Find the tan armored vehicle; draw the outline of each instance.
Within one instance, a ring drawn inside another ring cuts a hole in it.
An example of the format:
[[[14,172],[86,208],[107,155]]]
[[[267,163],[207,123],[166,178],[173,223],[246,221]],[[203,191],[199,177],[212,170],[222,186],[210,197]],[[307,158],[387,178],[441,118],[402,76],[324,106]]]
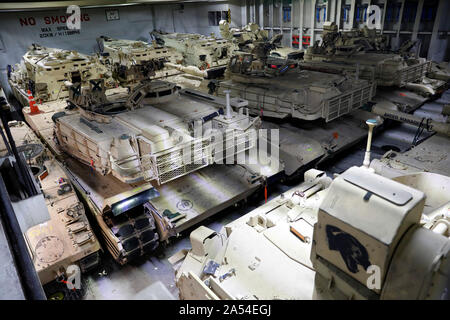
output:
[[[176,69],[164,67],[165,62],[181,64],[183,60],[183,56],[176,49],[160,45],[154,40],[151,45],[143,41],[137,41],[117,39],[113,39],[105,36],[102,36],[96,39],[103,58],[108,60],[113,69],[113,77],[120,82],[122,86],[126,86],[139,83],[142,79],[131,77],[132,73],[130,72],[130,68],[135,65],[145,66],[146,64],[151,63],[156,65],[152,68],[156,73],[149,78],[154,79],[166,77],[179,73]]]
[[[81,91],[81,95],[71,94],[68,102],[80,109],[80,113],[70,115],[54,114],[56,135],[60,146],[63,150],[105,175],[110,173],[123,182],[130,183],[143,180],[152,181],[162,184],[209,165],[223,160],[224,156],[218,156],[223,147],[231,145],[244,147],[242,151],[252,147],[254,142],[251,138],[251,129],[258,128],[261,120],[231,111],[231,100],[226,114],[220,105],[213,106],[201,101],[207,101],[208,96],[184,90],[178,92],[174,84],[160,81],[148,82],[139,85],[124,99],[118,96],[108,101],[102,82],[92,83],[90,88],[80,88],[72,91]],[[198,129],[202,130],[198,136],[193,132]],[[196,121],[202,125],[196,129]],[[238,105],[240,100],[234,100]],[[232,151],[232,156],[238,151]]]
[[[232,41],[235,46],[234,51],[242,51],[249,52],[253,47],[253,42],[265,41],[269,40],[269,35],[267,30],[263,30],[255,23],[250,23],[240,29],[236,28],[230,28],[229,23],[225,20],[220,20],[219,25],[220,31],[222,38]],[[297,60],[303,58],[303,50],[299,50],[282,46],[278,43],[275,48],[271,50],[269,54],[273,56],[285,59]]]
[[[306,69],[326,71],[327,72],[343,72],[352,73],[364,79],[372,80],[376,81],[378,86],[392,86],[405,87],[421,91],[428,93],[430,86],[434,90],[441,88],[443,86],[443,82],[435,80],[427,80],[423,83],[424,78],[430,69],[430,62],[423,58],[419,58],[407,55],[383,51],[385,47],[379,37],[361,34],[361,31],[338,32],[337,25],[333,22],[325,22],[323,36],[321,44],[317,41],[313,46],[309,47],[305,53],[302,67]]]
[[[183,55],[185,65],[198,67],[199,69],[204,70],[212,68],[226,66],[230,57],[231,57],[234,45],[231,41],[224,39],[217,39],[214,35],[206,36],[198,34],[176,33],[166,33],[153,31],[149,34],[155,38],[157,42],[164,45],[175,49]]]
[[[277,36],[269,42],[262,42],[254,43],[255,46],[251,53],[240,52],[231,58],[229,62],[226,75],[229,80],[219,82],[216,89],[219,96],[223,96],[225,90],[230,90],[233,96],[238,96],[249,101],[249,106],[253,113],[276,118],[284,118],[289,117],[307,120],[323,119],[330,121],[361,107],[375,95],[375,85],[367,80],[355,79],[336,74],[326,74],[319,72],[299,69],[296,61],[274,58],[267,55],[277,41]]]
[[[339,41],[338,40],[339,45],[349,46],[354,45],[361,45],[367,50],[379,52],[385,52],[389,51],[389,36],[385,34],[378,33],[376,29],[370,29],[365,25],[363,28],[343,31],[341,31]],[[326,31],[338,31],[334,27],[333,23],[326,23]],[[401,50],[406,49],[407,44],[405,43]]]
[[[230,107],[224,109],[227,100],[188,90],[176,91],[174,85],[158,82],[136,86],[131,90],[122,87],[106,89],[101,79],[92,79],[86,84],[64,82],[70,93],[69,103],[59,100],[40,104],[31,99],[29,107],[25,106],[22,111],[26,120],[57,157],[66,163],[69,177],[83,197],[98,223],[107,248],[119,263],[126,263],[130,260],[153,250],[159,243],[228,206],[243,200],[262,186],[262,176],[270,176],[282,171],[282,167],[273,171],[267,166],[254,165],[242,166],[212,164],[220,160],[219,156],[230,150],[232,156],[237,149],[228,147],[227,143],[249,135],[252,129],[259,127],[259,119],[249,117],[246,112],[232,112],[231,107],[245,107],[245,101],[238,99],[230,99]],[[211,140],[203,145],[204,136],[197,137],[193,132],[196,128],[194,119],[206,124],[200,127]],[[190,146],[196,147],[189,153],[195,161],[190,163],[183,156],[183,150]],[[252,140],[237,144],[244,151],[251,146]],[[217,138],[225,138],[212,142],[218,132],[226,134]],[[75,141],[69,134],[67,142],[63,137],[70,132],[74,133]],[[161,183],[157,191],[150,182],[156,184]],[[103,132],[95,132],[96,127],[102,127]],[[67,150],[74,158],[68,157],[63,148]],[[71,117],[80,122],[65,121]],[[148,104],[146,113],[143,109],[144,103]],[[222,143],[223,153],[218,152]],[[140,72],[138,67],[131,72]],[[130,135],[125,140],[124,132]],[[159,101],[160,106],[153,104]]]
[[[450,206],[450,177],[433,173],[401,174],[391,179],[378,175],[367,164],[362,167],[352,167],[332,180],[323,172],[313,169],[306,172],[304,182],[228,225],[218,232],[202,226],[194,231],[190,235],[192,248],[187,254],[179,253],[168,259],[175,264],[182,260],[176,272],[177,285],[182,299],[371,299],[448,299],[448,291],[450,260]]]
[[[113,83],[110,72],[95,56],[88,56],[74,51],[44,47],[34,43],[25,54],[21,63],[16,64],[14,68],[9,67],[8,74],[8,80],[12,91],[15,97],[24,105],[28,105],[29,96],[28,91],[33,95],[37,102],[46,102],[64,99],[70,95],[63,81],[86,82],[90,79],[104,78],[107,86],[112,87]]]
[[[79,161],[66,159],[73,179],[90,205],[100,226],[110,252],[120,264],[156,249],[160,239],[156,229],[162,229],[161,234],[166,238],[173,217],[184,218],[182,214],[174,212],[164,217],[165,209],[157,215],[150,201],[160,195],[152,185],[164,184],[216,163],[224,161],[225,157],[233,157],[253,147],[255,142],[252,131],[259,126],[259,118],[252,119],[248,115],[231,111],[231,104],[223,111],[220,99],[185,90],[177,92],[175,85],[162,81],[146,82],[138,86],[129,94],[124,90],[119,94],[106,96],[102,81],[91,81],[90,87],[83,88],[78,84],[68,84],[73,89],[68,101],[80,111],[67,114],[63,112],[53,114],[52,119],[55,123],[55,131],[58,147]],[[200,136],[196,135],[193,130],[200,130]],[[241,101],[234,100],[229,102],[235,104]],[[200,129],[195,125],[200,121]]]
[[[348,31],[341,31],[337,44],[347,46],[354,46],[358,45],[364,47],[364,50],[374,53],[397,54],[403,57],[406,62],[410,65],[414,63],[414,58],[416,58],[416,54],[410,50],[417,44],[417,41],[410,40],[406,41],[396,50],[392,51],[389,44],[390,40],[388,35],[379,33],[377,29],[369,29],[366,25],[361,29],[356,29]],[[438,63],[431,61],[427,72],[426,77],[447,82],[450,80],[450,71],[446,62]],[[328,24],[327,29],[329,29],[332,24]]]
[[[73,275],[75,265],[79,267],[79,271],[84,272],[98,266],[100,246],[92,230],[85,214],[84,206],[79,200],[71,183],[62,165],[54,157],[24,122],[10,121],[9,126],[14,139],[20,153],[23,153],[30,169],[40,187],[45,210],[48,210],[49,220],[29,228],[24,235],[37,272],[42,284],[47,284],[55,280],[61,281]],[[26,215],[35,214],[40,209],[36,202],[24,202],[20,205],[16,205],[16,210],[23,211]],[[0,146],[0,153],[3,157],[9,153],[2,140]]]

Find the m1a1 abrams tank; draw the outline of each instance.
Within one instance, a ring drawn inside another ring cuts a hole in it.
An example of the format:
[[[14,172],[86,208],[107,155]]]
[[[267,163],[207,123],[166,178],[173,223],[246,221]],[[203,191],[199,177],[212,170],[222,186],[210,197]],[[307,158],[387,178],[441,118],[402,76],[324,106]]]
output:
[[[137,41],[117,39],[113,39],[105,36],[100,36],[97,41],[100,51],[104,58],[112,66],[114,78],[120,82],[122,86],[136,85],[143,79],[132,77],[138,73],[129,70],[134,66],[144,66],[149,63],[155,65],[151,68],[155,73],[149,78],[154,79],[166,77],[179,73],[176,69],[164,67],[164,63],[168,62],[177,64],[181,64],[183,60],[183,55],[173,48],[159,45],[155,40],[150,44],[143,41]]]
[[[200,99],[209,97],[190,91],[182,90],[178,93],[175,84],[160,81],[146,82],[135,88],[125,99],[108,100],[101,79],[97,83],[92,79],[90,88],[84,88],[78,83],[78,89],[72,90],[68,103],[79,108],[81,113],[68,115],[60,113],[53,116],[56,126],[56,135],[62,149],[103,174],[111,174],[124,183],[131,183],[142,180],[155,181],[162,184],[223,159],[219,157],[219,146],[211,142],[211,138],[219,133],[232,142],[224,140],[224,146],[234,142],[235,146],[247,143],[245,150],[251,147],[255,141],[249,140],[251,129],[257,128],[260,123],[259,117],[252,119],[247,115],[235,113],[229,109],[225,115],[223,108],[202,104]],[[196,128],[195,121],[199,121],[204,127]],[[200,135],[193,130],[202,130]],[[79,90],[81,95],[76,94]]]
[[[159,44],[174,48],[184,56],[184,64],[188,66],[195,66],[202,70],[219,67],[225,67],[232,54],[234,44],[226,39],[217,39],[214,35],[206,36],[198,34],[176,33],[167,33],[154,31],[149,34],[154,37]]]
[[[219,96],[223,96],[226,90],[230,90],[233,96],[238,96],[249,101],[249,108],[256,114],[277,118],[284,118],[289,117],[307,120],[323,119],[330,121],[361,107],[375,95],[375,84],[365,80],[301,69],[295,60],[285,60],[268,56],[281,35],[277,35],[271,41],[254,43],[254,47],[251,53],[240,52],[231,58],[228,65],[226,77],[230,80],[218,82],[216,90]]]
[[[83,87],[79,84],[67,84],[71,89],[69,99],[70,106],[77,108],[78,112],[67,114],[62,111],[51,116],[55,123],[55,131],[58,147],[74,158],[66,158],[66,163],[72,179],[85,198],[99,224],[109,251],[118,262],[123,264],[156,248],[160,239],[157,229],[167,234],[171,219],[177,216],[184,218],[180,213],[171,212],[166,219],[163,212],[156,213],[150,202],[161,194],[152,186],[164,184],[221,161],[231,156],[234,163],[234,156],[254,146],[253,129],[259,126],[259,119],[231,111],[231,105],[224,112],[217,98],[185,90],[178,92],[174,84],[159,81],[147,82],[135,87],[129,94],[106,97],[103,81],[92,80],[89,87]],[[198,119],[201,124],[199,137],[193,132],[199,128],[194,124]],[[234,99],[230,104],[240,102]]]
[[[31,172],[40,187],[40,193],[36,196],[14,203],[15,210],[25,216],[27,220],[36,220],[39,215],[39,210],[48,210],[49,220],[30,227],[23,233],[33,260],[34,266],[43,285],[48,284],[55,287],[53,281],[63,282],[69,278],[76,279],[76,273],[88,271],[97,266],[100,260],[99,254],[100,246],[93,232],[85,213],[84,206],[79,200],[71,183],[63,167],[54,157],[25,123],[20,121],[11,121],[8,126],[19,152],[23,154]],[[62,283],[60,293],[49,297],[51,299],[59,299],[64,298],[64,294],[73,295],[69,287]],[[3,156],[8,155],[8,148],[1,140],[0,145],[0,152]],[[78,290],[79,281],[71,284]],[[14,192],[18,192],[17,188]]]
[[[69,104],[61,100],[40,104],[30,99],[30,107],[24,106],[22,111],[27,122],[35,132],[46,144],[54,155],[65,163],[70,180],[81,194],[97,222],[107,247],[116,261],[123,264],[154,249],[160,241],[164,241],[181,230],[221,210],[227,205],[231,205],[244,199],[261,186],[260,174],[271,176],[268,172],[252,174],[252,170],[237,166],[208,165],[207,160],[212,161],[211,152],[215,150],[200,143],[194,158],[205,162],[184,163],[181,153],[184,145],[193,145],[202,138],[192,137],[190,120],[203,118],[204,123],[217,124],[216,132],[228,128],[238,136],[240,131],[246,135],[251,128],[258,126],[257,120],[244,115],[232,112],[223,115],[220,106],[226,105],[222,99],[187,90],[174,94],[175,86],[158,82],[149,86],[145,83],[141,86],[106,89],[103,80],[92,80],[86,84],[65,82],[70,94]],[[166,101],[161,111],[150,105],[147,113],[139,115],[141,102]],[[68,132],[73,132],[78,140],[58,141],[54,136],[55,126],[63,129],[58,134],[61,139]],[[161,196],[148,180],[157,177],[160,184]],[[242,106],[243,100],[231,99],[230,103],[235,107]],[[220,196],[210,196],[215,188],[224,189]],[[142,173],[139,168],[132,168],[136,164],[149,169]],[[64,121],[75,116],[81,123]],[[130,134],[127,139],[122,133],[117,135],[122,129]],[[102,132],[95,132],[96,127],[104,127]],[[63,148],[75,157],[68,157]],[[152,207],[144,211],[144,204]],[[201,168],[195,174],[186,174]],[[178,204],[191,203],[188,207]],[[149,145],[150,149],[138,149]],[[134,135],[140,136],[138,142]],[[127,155],[136,156],[127,159]],[[176,112],[182,113],[177,118]]]
[[[401,175],[391,179],[376,174],[367,166],[361,167],[351,167],[332,181],[324,172],[312,169],[306,172],[304,182],[228,225],[218,232],[202,226],[193,231],[190,236],[192,247],[176,270],[176,283],[182,299],[396,299],[449,299],[448,292],[450,260],[450,234],[449,221],[450,195],[447,191],[450,186],[450,180],[448,176],[422,172],[418,175]],[[176,262],[177,254],[171,261]]]
[[[84,55],[75,51],[43,47],[37,44],[33,44],[23,57],[22,62],[14,67],[8,66],[8,79],[12,92],[22,105],[28,105],[28,89],[38,102],[48,102],[67,98],[70,95],[63,81],[70,81],[86,83],[90,79],[104,78],[108,87],[113,85],[110,72],[103,63],[100,63],[97,57]]]
[[[252,42],[268,41],[269,37],[268,31],[261,29],[256,23],[250,23],[240,29],[236,28],[230,28],[229,23],[225,20],[220,20],[219,25],[220,31],[222,38],[232,41],[235,45],[235,51],[244,51],[248,52],[253,47]],[[277,43],[274,49],[270,51],[269,55],[286,59],[297,60],[303,58],[303,50],[294,49],[288,47],[284,47]]]
[[[410,50],[415,47],[418,41],[409,40],[402,43],[398,49],[392,50],[389,44],[390,40],[388,35],[379,33],[376,29],[369,29],[366,25],[361,29],[356,29],[348,31],[341,31],[336,43],[340,46],[362,46],[365,52],[387,54],[399,54],[409,66],[418,63],[424,59],[417,59],[416,54]],[[425,74],[427,78],[448,82],[450,79],[450,72],[447,67],[447,63],[438,63],[430,61],[427,73]],[[326,29],[337,31],[332,24],[327,23]]]
[[[421,83],[430,68],[430,62],[423,58],[413,57],[385,51],[385,46],[380,44],[372,37],[361,35],[360,31],[342,32],[338,32],[337,25],[333,22],[325,22],[322,43],[317,42],[306,50],[304,57],[303,68],[315,70],[356,73],[361,78],[376,81],[378,86],[394,86],[401,87],[409,85],[411,83]],[[432,87],[440,87],[442,83],[432,83]]]

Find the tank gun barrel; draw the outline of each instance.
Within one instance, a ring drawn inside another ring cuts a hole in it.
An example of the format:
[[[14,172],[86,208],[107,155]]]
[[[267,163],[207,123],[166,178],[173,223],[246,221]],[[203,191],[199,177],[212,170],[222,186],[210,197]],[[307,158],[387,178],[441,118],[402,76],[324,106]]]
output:
[[[182,65],[169,62],[166,62],[165,66],[176,69],[182,72],[196,76],[206,78],[208,77],[208,72],[205,70],[201,70],[197,67],[193,66],[184,66]]]
[[[426,119],[405,113],[395,110],[385,108],[385,107],[374,105],[371,111],[376,114],[384,118],[390,119],[396,121],[407,123],[419,127],[425,126],[428,131],[433,131],[450,137],[450,124],[441,122],[435,121],[430,118]]]
[[[188,74],[206,79],[214,79],[221,76],[224,72],[226,67],[216,67],[205,70],[202,70],[195,66],[184,66],[182,65],[169,62],[166,62],[164,66],[175,69],[185,73]]]

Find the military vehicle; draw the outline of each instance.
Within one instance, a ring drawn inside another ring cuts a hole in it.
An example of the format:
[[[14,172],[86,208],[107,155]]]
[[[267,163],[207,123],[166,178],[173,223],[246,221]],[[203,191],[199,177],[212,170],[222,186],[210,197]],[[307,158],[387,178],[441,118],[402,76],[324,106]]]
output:
[[[262,29],[255,23],[250,23],[242,28],[230,28],[229,23],[225,20],[221,20],[219,23],[220,33],[223,38],[232,41],[235,45],[235,51],[251,51],[253,42],[268,41],[269,37],[268,31]],[[277,43],[275,48],[270,51],[269,55],[282,58],[295,60],[303,58],[303,50],[294,49],[289,47],[284,47]]]
[[[198,34],[176,33],[166,33],[159,31],[152,31],[150,34],[159,44],[174,48],[184,56],[184,64],[188,66],[195,66],[202,70],[218,67],[225,67],[232,54],[234,44],[230,40],[216,38],[214,35],[206,36]]]
[[[417,45],[418,41],[416,40],[408,40],[401,44],[399,48],[394,51],[389,44],[390,43],[390,39],[388,35],[379,33],[377,29],[370,29],[366,26],[362,27],[364,28],[345,31],[341,31],[337,42],[339,45],[350,46],[361,45],[364,49],[364,51],[374,53],[393,54],[397,54],[404,58],[408,65],[414,64],[414,60],[416,58],[416,52],[412,49]],[[439,64],[431,60],[426,76],[426,77],[447,82],[450,80],[450,72],[448,69],[448,63],[444,62]],[[332,29],[336,30],[329,22],[326,27],[328,30]]]
[[[376,81],[378,86],[392,86],[403,87],[432,95],[443,88],[445,83],[438,80],[424,79],[426,75],[430,70],[430,62],[425,59],[412,56],[408,54],[402,54],[384,51],[386,47],[380,44],[386,42],[378,39],[383,36],[367,36],[361,35],[361,31],[338,32],[337,25],[333,22],[325,22],[322,38],[322,42],[319,46],[319,40],[307,49],[304,56],[304,61],[300,66],[305,69],[316,70],[339,73],[345,72],[354,74],[361,78]]]
[[[83,273],[96,267],[99,263],[100,259],[99,255],[100,245],[93,232],[85,213],[84,206],[79,200],[63,166],[59,163],[28,126],[23,121],[10,121],[8,125],[18,150],[24,157],[31,173],[39,187],[40,193],[34,197],[19,201],[14,200],[13,208],[28,220],[36,221],[40,215],[39,210],[45,210],[49,219],[28,228],[23,233],[36,270],[42,285],[51,284],[55,281],[64,283],[67,279],[76,276],[72,273],[80,271]],[[64,293],[71,295],[68,287],[49,297],[51,299],[64,299]],[[0,155],[4,157],[10,154],[8,146],[1,140],[0,145]],[[64,289],[67,285],[61,283],[60,287]],[[76,283],[70,283],[73,287]]]
[[[366,49],[364,50],[379,52],[391,52],[390,45],[389,36],[385,34],[378,33],[377,29],[369,29],[365,24],[362,28],[358,29],[346,30],[341,31],[339,37],[339,44],[347,46],[356,45],[361,45]],[[409,42],[406,42],[399,48],[398,52],[405,52],[413,46],[413,43]],[[338,30],[333,26],[336,24],[330,23],[326,23],[325,28],[327,32],[335,32]]]
[[[255,114],[276,118],[284,118],[289,117],[307,120],[325,119],[327,122],[340,117],[364,105],[375,95],[375,84],[367,80],[355,79],[336,74],[326,74],[319,72],[299,69],[297,61],[275,58],[267,55],[274,48],[281,35],[277,35],[270,41],[255,42],[251,53],[239,52],[230,59],[226,73],[227,80],[217,83],[214,89],[219,96],[223,96],[225,91],[230,90],[232,95],[248,100],[251,111]]]
[[[165,67],[164,63],[169,62],[179,64],[183,63],[183,56],[176,49],[160,45],[154,40],[151,45],[143,41],[137,41],[117,39],[110,38],[105,36],[100,36],[97,41],[100,51],[104,59],[109,63],[113,70],[113,75],[115,79],[119,81],[122,86],[126,86],[139,83],[140,78],[131,78],[129,76],[139,74],[135,72],[130,72],[131,66],[144,66],[149,63],[155,64],[150,69],[154,70],[154,75],[149,78],[154,79],[162,78],[174,75],[179,73],[176,69]]]
[[[202,226],[193,231],[190,236],[192,248],[188,253],[179,253],[168,259],[178,266],[176,273],[176,283],[182,299],[238,299],[242,300],[269,299],[448,299],[450,244],[449,212],[450,206],[450,177],[442,175],[423,172],[412,174],[399,173],[396,177],[390,179],[379,175],[366,163],[361,167],[352,167],[332,180],[322,171],[311,169],[305,173],[304,182],[224,227],[218,232]],[[371,130],[378,121],[368,120]],[[370,155],[370,137],[367,149]]]
[[[298,61],[282,59],[267,55],[279,41],[280,35],[270,41],[254,41],[252,52],[237,52],[230,62],[223,81],[212,80],[202,88],[223,98],[226,90],[230,90],[232,95],[248,101],[251,113],[268,117],[286,119],[290,117],[310,121],[310,123],[301,127],[286,122],[278,124],[268,121],[263,122],[264,128],[279,130],[280,144],[280,158],[284,164],[285,174],[290,177],[302,176],[305,169],[310,167],[315,163],[329,158],[365,137],[366,132],[362,127],[367,117],[363,111],[358,109],[372,99],[375,94],[375,84],[368,81],[338,74],[334,75],[298,69]],[[201,70],[193,66],[171,65],[179,70],[203,79],[208,79],[208,70]],[[325,126],[312,121],[323,118],[328,122]],[[409,93],[407,97],[399,96],[400,100],[410,99]],[[426,98],[414,99],[422,103]],[[330,121],[338,118],[340,121]]]
[[[57,49],[44,47],[34,43],[25,54],[21,63],[15,65],[15,67],[8,66],[8,81],[13,94],[18,101],[23,105],[28,105],[29,96],[28,90],[38,102],[46,102],[64,99],[69,96],[68,90],[63,81],[86,82],[90,79],[104,78],[108,87],[114,87],[114,82],[111,77],[111,74],[107,67],[99,61],[98,57],[85,55],[72,50]]]
[[[220,103],[205,95],[185,90],[178,92],[175,84],[161,81],[145,82],[138,86],[124,99],[118,96],[108,100],[102,81],[91,80],[91,87],[82,89],[81,84],[69,85],[72,90],[68,100],[71,105],[80,108],[80,114],[54,114],[56,135],[59,145],[64,151],[94,168],[103,174],[111,174],[124,183],[131,183],[142,180],[153,181],[162,184],[198,169],[223,160],[229,150],[221,149],[232,145],[236,147],[229,156],[234,156],[240,146],[244,151],[254,146],[250,131],[260,126],[260,119],[232,111],[229,96],[226,115]],[[212,106],[201,101],[216,102]],[[196,123],[200,123],[201,127],[196,129]],[[200,129],[200,134],[193,132]],[[234,100],[238,105],[240,100]]]
[[[245,107],[242,99],[227,99],[228,103],[224,111],[225,100],[189,90],[177,90],[174,84],[158,81],[145,81],[132,88],[115,88],[107,90],[103,79],[91,79],[87,84],[64,81],[69,91],[68,104],[48,103],[41,105],[32,113],[32,108],[24,107],[23,112],[26,120],[47,143],[55,154],[66,162],[70,178],[86,200],[99,225],[108,250],[119,263],[123,264],[156,248],[160,242],[177,233],[181,226],[175,231],[175,222],[194,223],[207,209],[207,216],[219,211],[226,201],[239,201],[261,184],[257,175],[248,176],[236,169],[225,169],[230,176],[220,183],[225,185],[239,173],[238,181],[230,193],[216,203],[203,203],[200,209],[185,208],[176,203],[180,211],[190,210],[191,214],[179,213],[162,200],[159,192],[150,184],[161,185],[216,163],[240,153],[254,146],[253,129],[259,128],[260,118],[251,118],[248,113],[231,111],[231,103],[236,107]],[[164,203],[156,209],[152,204],[151,199],[156,199],[154,203]],[[163,199],[177,192],[162,194]],[[200,136],[193,132],[200,127]],[[129,72],[141,72],[135,68]],[[201,127],[195,125],[200,121]]]
[[[147,249],[143,234],[138,238],[143,242],[142,246],[135,240],[137,232],[130,235],[121,229],[119,222],[131,213],[122,214],[127,210],[132,210],[153,220],[148,202],[160,194],[148,182],[154,182],[155,186],[164,184],[217,162],[221,163],[225,156],[229,157],[253,147],[255,142],[252,138],[251,130],[259,126],[259,118],[252,119],[247,115],[231,111],[231,104],[224,113],[219,102],[199,93],[183,90],[177,92],[175,85],[166,82],[152,81],[137,86],[124,100],[117,96],[112,100],[107,100],[104,88],[100,87],[81,88],[81,96],[71,95],[68,102],[80,109],[79,113],[66,115],[61,113],[53,115],[57,140],[60,148],[86,165],[83,169],[89,169],[106,177],[102,180],[108,185],[107,191],[97,191],[96,198],[103,199],[103,204],[98,206],[102,215],[97,216],[100,225],[106,224],[113,232],[115,243],[123,245],[123,249],[117,246],[109,250],[120,263],[128,262],[133,256],[143,254],[154,249],[158,243],[158,235],[154,229],[149,237],[151,244]],[[83,166],[71,163],[71,171],[86,181],[86,172],[81,171]],[[195,135],[196,121],[201,121],[200,136]],[[183,217],[180,213],[167,213],[170,219]],[[162,217],[156,223],[167,223]],[[152,222],[152,229],[157,228]]]

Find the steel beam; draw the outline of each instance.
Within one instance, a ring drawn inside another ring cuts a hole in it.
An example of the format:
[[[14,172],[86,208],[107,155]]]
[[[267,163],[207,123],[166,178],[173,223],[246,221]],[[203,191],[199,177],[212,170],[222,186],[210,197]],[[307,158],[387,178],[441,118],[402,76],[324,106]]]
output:
[[[421,17],[423,9],[424,0],[419,0],[418,5],[416,12],[415,22],[414,24],[413,31],[411,39],[414,40],[416,40],[418,35],[418,32],[420,24]]]
[[[427,57],[430,60],[432,60],[433,52],[434,48],[437,46],[438,42],[438,35],[440,23],[443,13],[445,6],[445,0],[440,0],[438,6],[434,23],[429,47]]]

